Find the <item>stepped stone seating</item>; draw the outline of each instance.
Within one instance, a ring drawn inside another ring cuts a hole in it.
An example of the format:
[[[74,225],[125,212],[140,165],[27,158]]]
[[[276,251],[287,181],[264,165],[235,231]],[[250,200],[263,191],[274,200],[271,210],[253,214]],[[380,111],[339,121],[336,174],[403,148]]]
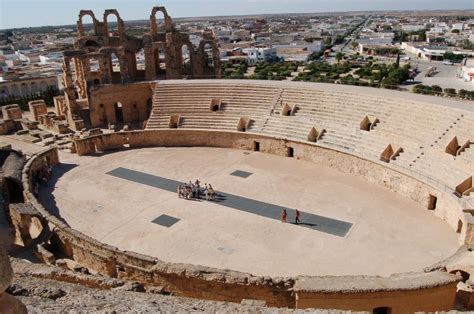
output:
[[[448,110],[441,106],[409,99],[359,93],[337,92],[293,84],[265,83],[222,80],[218,81],[205,81],[169,82],[156,84],[152,113],[147,125],[147,129],[169,128],[171,117],[179,117],[178,122],[170,127],[200,129],[242,131],[301,141],[351,154],[421,177],[438,181],[453,190],[473,174],[474,146],[474,112],[452,108]],[[450,153],[446,153],[446,149],[455,136],[458,142],[452,143]]]
[[[240,118],[244,117],[252,122],[249,128],[257,128],[267,112],[279,89],[274,87],[246,85],[244,84],[236,85],[231,82],[218,84],[187,84],[183,86],[179,84],[157,84],[154,96],[152,114],[147,125],[147,129],[168,128],[166,115],[179,114],[182,118],[179,128],[199,128],[204,129],[212,127],[225,130],[236,130]]]

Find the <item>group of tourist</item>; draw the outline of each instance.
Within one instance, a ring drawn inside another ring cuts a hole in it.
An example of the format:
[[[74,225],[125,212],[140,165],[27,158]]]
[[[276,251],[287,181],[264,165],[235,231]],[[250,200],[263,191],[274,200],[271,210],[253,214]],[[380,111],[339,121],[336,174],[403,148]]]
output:
[[[47,166],[34,171],[32,177],[32,183],[31,181],[33,194],[37,197],[39,194],[39,188],[42,183],[46,184],[52,174],[52,168],[51,166]]]
[[[300,222],[300,213],[298,209],[295,209],[295,224],[299,224]],[[282,223],[286,223],[287,221],[287,213],[286,209],[283,209],[282,214],[282,218],[281,216]]]
[[[179,198],[192,199],[200,199],[203,195],[205,198],[205,200],[210,200],[214,201],[216,194],[211,184],[205,183],[203,187],[200,184],[200,182],[198,179],[193,183],[190,181],[181,185],[178,185],[177,192]]]

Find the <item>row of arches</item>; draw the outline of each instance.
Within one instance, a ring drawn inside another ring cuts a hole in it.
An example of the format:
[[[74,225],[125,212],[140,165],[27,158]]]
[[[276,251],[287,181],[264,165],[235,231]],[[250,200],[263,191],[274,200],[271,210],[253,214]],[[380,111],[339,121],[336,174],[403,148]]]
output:
[[[87,52],[77,53],[69,58],[69,63],[64,66],[70,69],[74,69],[75,81],[82,93],[82,98],[86,97],[85,93],[88,85],[127,83],[133,81],[173,78],[178,79],[183,77],[205,77],[210,76],[215,78],[215,69],[219,60],[219,50],[214,41],[202,41],[197,51],[189,41],[181,44],[178,54],[174,55],[172,50],[163,42],[153,43],[151,48],[142,48],[137,51],[125,51],[122,47],[117,48],[109,47],[100,48],[95,44],[88,44],[89,48],[93,47],[97,50],[88,49]]]
[[[16,97],[27,96],[31,94],[36,94],[45,91],[50,87],[57,87],[56,82],[50,81],[50,82],[43,80],[42,81],[20,82],[5,84],[0,85],[0,97],[9,97],[11,96]]]
[[[100,36],[113,34],[113,36],[122,36],[125,31],[125,25],[117,10],[113,9],[104,10],[103,18],[103,22],[100,22],[96,17],[93,11],[89,10],[81,10],[79,14],[79,18],[77,22],[77,27],[80,38],[90,34]],[[164,28],[165,32],[173,32],[173,27],[171,19],[164,7],[153,7],[150,16],[150,33],[155,36],[158,32],[158,22],[156,16],[159,11],[163,14]],[[86,24],[92,25],[91,32],[86,32],[84,26]],[[111,26],[112,22],[116,25]]]

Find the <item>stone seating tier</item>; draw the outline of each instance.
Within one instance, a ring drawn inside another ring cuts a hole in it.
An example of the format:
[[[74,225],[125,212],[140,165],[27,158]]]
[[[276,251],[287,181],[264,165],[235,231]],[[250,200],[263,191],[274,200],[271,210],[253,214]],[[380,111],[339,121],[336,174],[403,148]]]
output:
[[[469,147],[460,155],[455,158],[445,152],[446,145],[455,136],[464,144],[468,139],[474,141],[473,137],[474,113],[453,108],[448,110],[444,107],[414,100],[359,93],[337,92],[307,88],[299,88],[294,85],[262,84],[247,82],[224,81],[206,82],[195,81],[183,83],[165,83],[156,85],[151,116],[147,124],[147,129],[169,129],[169,118],[173,115],[181,116],[179,128],[200,129],[211,129],[237,131],[237,126],[241,118],[251,121],[246,131],[254,133],[308,142],[308,134],[313,127],[323,128],[326,132],[317,140],[316,145],[355,155],[376,162],[380,162],[380,156],[387,146],[391,145],[402,152],[390,161],[390,167],[398,168],[440,181],[452,188],[472,174],[474,149]],[[366,116],[377,118],[377,124],[369,130],[361,130],[361,123]],[[210,106],[213,101],[219,102],[219,110],[211,111]]]

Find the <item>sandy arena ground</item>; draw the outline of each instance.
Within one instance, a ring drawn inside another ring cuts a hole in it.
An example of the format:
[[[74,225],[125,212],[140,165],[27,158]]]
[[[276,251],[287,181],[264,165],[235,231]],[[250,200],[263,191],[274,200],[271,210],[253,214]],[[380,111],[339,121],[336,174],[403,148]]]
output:
[[[418,271],[453,254],[458,246],[455,232],[445,223],[423,207],[388,190],[367,182],[362,178],[340,173],[330,168],[299,160],[260,153],[218,148],[150,148],[108,154],[98,157],[82,157],[61,153],[62,165],[55,170],[52,182],[41,191],[41,198],[46,207],[56,211],[72,227],[101,241],[123,249],[154,256],[164,261],[196,264],[253,273],[259,275],[287,276],[294,275],[353,275],[358,274],[387,276],[392,273]],[[213,202],[181,200],[174,193],[111,176],[106,173],[118,167],[122,167],[180,181],[200,179],[202,183],[209,182],[218,190],[249,198],[349,222],[354,225],[345,237],[340,237],[225,207]],[[168,228],[150,222],[163,214],[179,218],[179,222]],[[234,170],[244,170],[254,174],[245,179],[229,175]]]

